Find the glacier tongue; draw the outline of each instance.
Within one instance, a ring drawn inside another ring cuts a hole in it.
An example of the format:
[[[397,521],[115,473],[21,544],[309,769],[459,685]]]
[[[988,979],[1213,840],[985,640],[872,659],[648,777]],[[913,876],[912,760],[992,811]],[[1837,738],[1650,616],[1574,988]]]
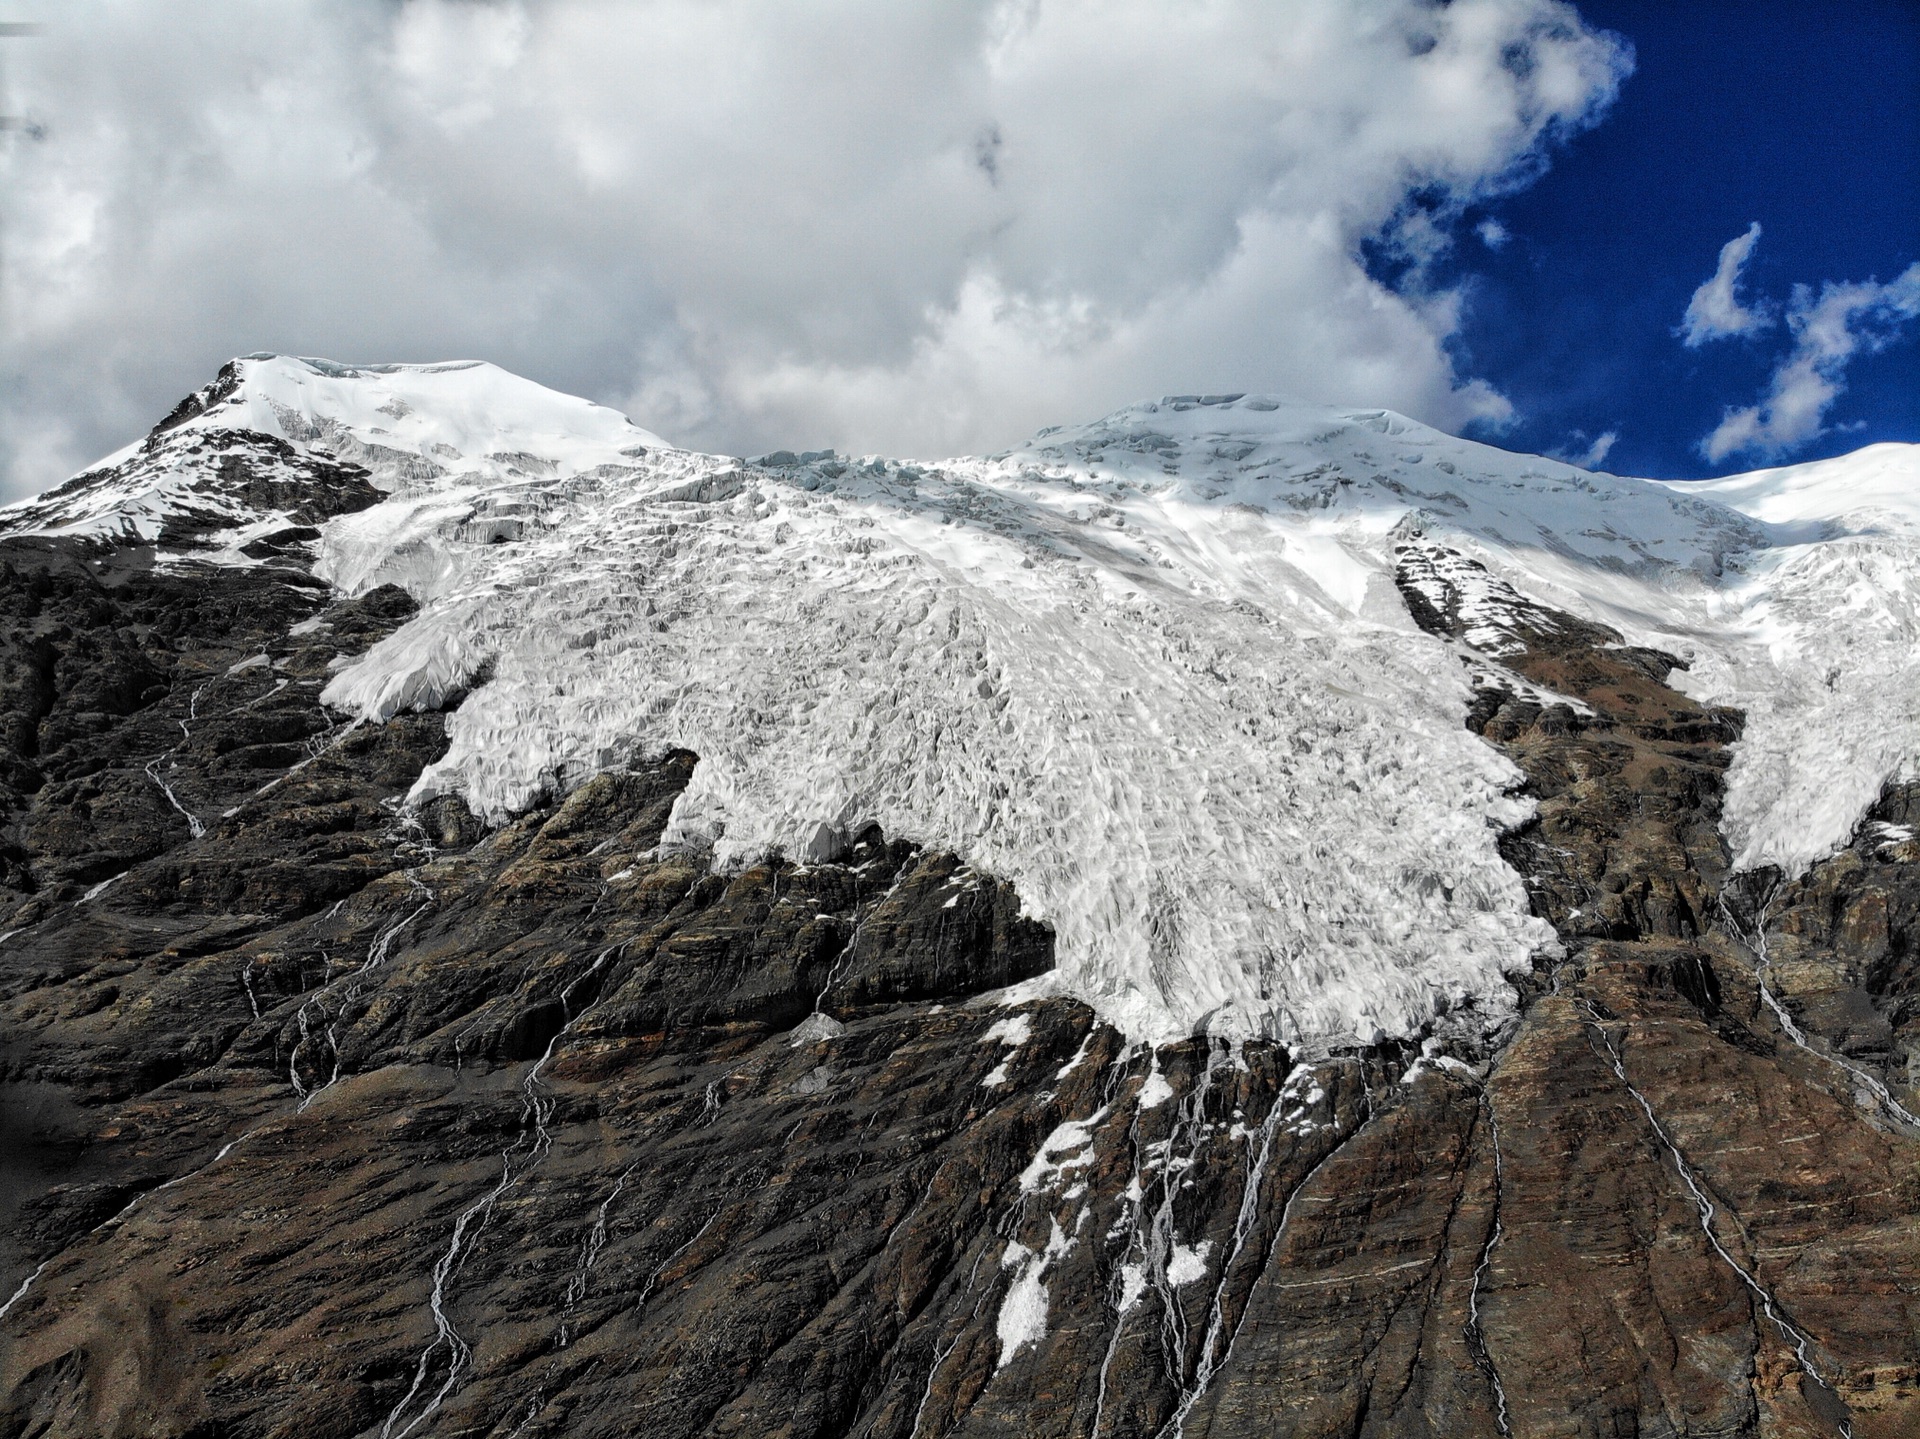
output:
[[[317,571],[350,592],[397,581],[423,601],[420,615],[331,681],[328,703],[373,720],[485,681],[449,717],[450,748],[415,793],[456,792],[494,821],[629,756],[683,746],[702,758],[668,835],[728,866],[776,849],[802,858],[873,822],[1010,880],[1058,938],[1056,982],[1140,1038],[1264,1032],[1313,1046],[1417,1032],[1441,1012],[1492,1025],[1513,1008],[1504,974],[1553,941],[1495,846],[1500,831],[1525,819],[1516,770],[1462,727],[1468,673],[1446,646],[1414,628],[1392,582],[1395,545],[1420,532],[1471,555],[1518,590],[1689,658],[1697,695],[1749,709],[1726,818],[1742,860],[1802,864],[1842,840],[1881,782],[1917,752],[1912,670],[1920,501],[1913,447],[1890,447],[1852,502],[1846,461],[1685,488],[1597,474],[1452,438],[1384,411],[1344,411],[1241,396],[1175,397],[1041,437],[1004,455],[917,464],[780,453],[748,462],[675,450],[615,414],[478,365],[347,367],[266,357],[241,362],[240,384],[179,426],[254,426],[305,453],[365,466],[387,499],[324,524]]]
[[[851,834],[871,821],[1016,882],[1033,912],[1055,926],[1062,979],[1135,1033],[1164,1035],[1201,1025],[1329,1039],[1411,1031],[1443,1008],[1504,1003],[1501,972],[1547,940],[1493,842],[1527,810],[1504,794],[1517,775],[1460,726],[1466,686],[1458,666],[1404,622],[1343,620],[1303,574],[1281,564],[1220,589],[1186,564],[1165,569],[1145,523],[1166,502],[1142,498],[1132,521],[1074,516],[1085,496],[1042,480],[833,464],[742,471],[738,493],[703,503],[672,475],[577,487],[564,513],[516,545],[481,549],[430,611],[334,680],[328,702],[374,717],[435,697],[490,661],[493,677],[450,717],[451,751],[421,779],[420,795],[451,789],[495,819],[633,752],[685,746],[702,757],[668,835],[732,863],[777,848],[798,854],[822,823]],[[1372,606],[1392,617],[1391,583],[1374,576]],[[1251,543],[1257,521],[1229,514]]]

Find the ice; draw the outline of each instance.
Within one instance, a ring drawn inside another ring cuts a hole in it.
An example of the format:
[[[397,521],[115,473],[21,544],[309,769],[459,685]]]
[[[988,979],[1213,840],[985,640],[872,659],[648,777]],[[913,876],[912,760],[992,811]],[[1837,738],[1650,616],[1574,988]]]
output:
[[[1050,1133],[1019,1179],[1022,1193],[1030,1193],[1042,1188],[1054,1187],[1067,1171],[1089,1165],[1094,1157],[1092,1147],[1094,1129],[1109,1111],[1104,1108],[1085,1119],[1064,1121]]]
[[[1207,1260],[1212,1248],[1212,1241],[1204,1240],[1193,1246],[1173,1242],[1165,1273],[1168,1283],[1177,1289],[1208,1276]]]
[[[1912,773],[1920,750],[1920,496],[1920,445],[1878,444],[1844,457],[1745,474],[1691,488],[1774,526],[1775,543],[1732,566],[1725,582],[1683,617],[1713,634],[1702,646],[1689,689],[1701,697],[1747,710],[1748,730],[1735,750],[1723,823],[1740,869],[1772,863],[1792,873],[1844,846],[1888,779]]]
[[[1614,477],[1453,438],[1386,411],[1307,406],[1259,396],[1174,397],[1044,435],[1006,454],[910,464],[820,452],[745,460],[678,451],[616,414],[476,364],[358,367],[258,356],[239,363],[237,387],[173,433],[248,425],[308,456],[365,464],[388,498],[323,526],[317,571],[348,594],[397,582],[422,602],[418,616],[332,677],[325,701],[365,721],[466,698],[448,717],[449,747],[413,795],[457,794],[495,823],[602,770],[680,746],[701,756],[664,841],[725,868],[875,824],[1013,883],[1029,913],[1055,929],[1057,972],[1000,998],[1076,994],[1135,1039],[1266,1033],[1314,1050],[1425,1031],[1440,1012],[1497,1026],[1515,1004],[1505,976],[1553,941],[1495,843],[1529,814],[1514,767],[1462,726],[1472,689],[1492,667],[1415,628],[1392,579],[1399,551],[1455,549],[1488,570],[1468,599],[1474,636],[1498,652],[1509,607],[1531,599],[1598,620],[1690,661],[1689,692],[1748,711],[1724,815],[1738,863],[1800,867],[1846,841],[1881,785],[1920,754],[1920,462],[1910,445],[1692,486]],[[0,512],[0,531],[152,529],[183,480],[161,451],[126,451],[72,494]],[[269,518],[235,510],[233,534]]]
[[[996,1320],[996,1335],[1001,1345],[996,1368],[1003,1368],[1023,1345],[1037,1341],[1045,1336],[1050,1294],[1041,1280],[1050,1263],[1071,1251],[1073,1243],[1054,1219],[1048,1243],[1037,1252],[1018,1242],[1009,1243],[1002,1261],[1003,1268],[1017,1268],[1019,1272],[1009,1287]]]
[[[683,745],[703,757],[666,837],[731,866],[776,849],[799,854],[823,823],[850,834],[871,821],[1014,882],[1032,913],[1055,926],[1063,985],[1142,1038],[1209,1027],[1326,1042],[1408,1031],[1461,1000],[1508,1005],[1501,976],[1549,939],[1493,844],[1528,808],[1508,795],[1518,773],[1464,730],[1465,674],[1407,620],[1384,559],[1392,518],[1362,514],[1333,527],[1274,498],[1288,480],[1261,480],[1272,515],[1154,475],[1111,487],[1038,454],[917,466],[835,459],[757,467],[709,457],[660,454],[643,474],[581,482],[511,545],[468,545],[442,527],[424,544],[417,494],[334,525],[352,555],[330,573],[382,574],[365,563],[385,510],[395,510],[428,611],[333,680],[327,701],[369,719],[436,703],[486,670],[492,677],[449,719],[450,752],[423,777],[415,797],[457,792],[494,821],[626,758]]]
[[[987,1043],[996,1041],[1014,1047],[1026,1044],[1031,1036],[1031,1017],[1025,1013],[996,1021],[981,1035],[981,1042]]]
[[[845,1024],[822,1012],[814,1011],[793,1028],[788,1042],[793,1047],[835,1039],[844,1034],[846,1029]]]

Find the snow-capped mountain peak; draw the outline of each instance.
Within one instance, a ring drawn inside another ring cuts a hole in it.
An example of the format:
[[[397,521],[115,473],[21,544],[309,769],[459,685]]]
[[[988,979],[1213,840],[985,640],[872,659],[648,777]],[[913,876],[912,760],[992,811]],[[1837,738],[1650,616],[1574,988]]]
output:
[[[211,383],[185,399],[148,434],[48,494],[0,510],[0,532],[169,540],[200,534],[217,540],[209,557],[244,563],[244,546],[303,520],[300,491],[340,479],[343,466],[382,491],[450,490],[577,474],[666,444],[613,410],[550,390],[482,361],[351,366],[324,360],[255,353],[229,362]],[[295,487],[290,494],[260,480],[275,475]]]
[[[1489,633],[1514,594],[1568,611],[1690,661],[1696,697],[1748,709],[1725,820],[1739,862],[1799,865],[1842,842],[1883,781],[1920,751],[1912,671],[1920,533],[1903,521],[1920,486],[1914,446],[1694,487],[1615,477],[1450,437],[1397,415],[1237,395],[1166,397],[989,457],[923,463],[782,452],[747,460],[675,450],[619,415],[479,365],[358,367],[259,356],[238,362],[150,437],[52,495],[0,515],[12,531],[83,534],[129,525],[162,539],[166,507],[220,486],[222,437],[253,436],[261,466],[328,466],[326,483],[374,487],[314,522],[315,571],[349,592],[400,582],[423,603],[419,616],[332,680],[327,702],[369,721],[441,702],[487,677],[448,718],[449,752],[422,776],[415,797],[454,792],[493,821],[629,757],[683,747],[702,757],[667,834],[726,867],[771,850],[828,858],[867,825],[961,854],[977,871],[1010,880],[1057,936],[1059,984],[1138,1036],[1264,1032],[1312,1045],[1418,1032],[1439,1014],[1494,1025],[1513,1005],[1504,976],[1552,941],[1495,841],[1530,812],[1510,763],[1462,727],[1475,672],[1410,618],[1395,580],[1409,546],[1424,545],[1483,564]],[[282,495],[263,511],[227,482],[230,521],[195,521],[216,555],[246,563],[240,537],[290,516]]]

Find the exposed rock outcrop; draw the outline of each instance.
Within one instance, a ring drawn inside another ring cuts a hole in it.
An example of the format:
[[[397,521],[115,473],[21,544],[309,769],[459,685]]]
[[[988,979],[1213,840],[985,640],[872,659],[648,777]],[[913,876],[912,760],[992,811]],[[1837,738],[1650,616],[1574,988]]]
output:
[[[46,1435],[1116,1435],[1911,1434],[1920,1417],[1920,1183],[1915,1180],[1915,794],[1892,791],[1849,850],[1792,884],[1728,875],[1715,821],[1736,714],[1702,708],[1665,683],[1672,660],[1513,594],[1455,554],[1409,538],[1401,575],[1410,610],[1480,676],[1471,725],[1523,768],[1540,811],[1505,847],[1563,944],[1526,978],[1520,1023],[1476,1048],[1473,1016],[1436,1016],[1433,1038],[1300,1063],[1277,1044],[1134,1046],[1077,1002],[1010,986],[1048,971],[1051,941],[1008,885],[873,830],[727,875],[658,841],[698,756],[670,752],[486,831],[451,798],[412,813],[400,800],[445,742],[438,714],[343,728],[315,700],[329,667],[405,619],[397,590],[338,602],[290,560],[247,570],[46,541],[0,545],[5,790],[0,969],[7,1172],[0,1433]]]

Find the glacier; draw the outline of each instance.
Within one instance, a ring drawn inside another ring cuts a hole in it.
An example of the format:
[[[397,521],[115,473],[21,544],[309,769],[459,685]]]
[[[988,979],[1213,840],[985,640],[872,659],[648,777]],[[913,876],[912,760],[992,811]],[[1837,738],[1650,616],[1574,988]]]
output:
[[[1515,1009],[1506,976],[1555,943],[1496,844],[1531,813],[1516,769],[1461,724],[1476,676],[1465,652],[1415,628],[1394,586],[1394,549],[1422,536],[1460,551],[1518,590],[1685,659],[1690,694],[1747,711],[1723,822],[1738,865],[1800,868],[1844,842],[1881,785],[1920,755],[1920,700],[1912,683],[1920,562],[1920,446],[1880,445],[1843,458],[1696,484],[1615,477],[1452,437],[1388,411],[1314,406],[1254,395],[1168,396],[991,456],[925,461],[783,452],[746,459],[682,451],[612,411],[475,363],[356,366],[254,355],[158,444],[130,446],[46,499],[0,510],[0,532],[154,537],[179,477],[166,457],[198,431],[245,429],[368,471],[384,500],[321,525],[316,572],[349,594],[396,582],[420,600],[417,617],[330,680],[326,703],[364,722],[466,696],[448,715],[449,751],[419,779],[415,799],[454,793],[493,823],[631,758],[684,747],[702,758],[665,840],[728,868],[777,852],[804,863],[836,858],[866,826],[953,851],[978,871],[1007,879],[1056,935],[1058,970],[1039,985],[1078,996],[1137,1039],[1267,1034],[1310,1050],[1457,1025],[1494,1029]],[[230,531],[250,534],[276,520],[235,503]]]

